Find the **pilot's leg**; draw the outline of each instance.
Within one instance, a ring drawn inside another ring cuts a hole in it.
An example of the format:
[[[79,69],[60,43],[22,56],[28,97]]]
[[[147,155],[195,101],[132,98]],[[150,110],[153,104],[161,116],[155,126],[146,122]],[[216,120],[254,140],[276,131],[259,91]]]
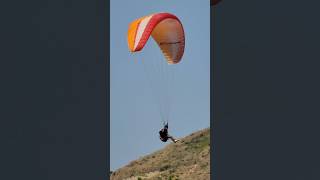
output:
[[[168,136],[168,138],[169,138],[175,143],[179,140],[174,139],[172,136]]]

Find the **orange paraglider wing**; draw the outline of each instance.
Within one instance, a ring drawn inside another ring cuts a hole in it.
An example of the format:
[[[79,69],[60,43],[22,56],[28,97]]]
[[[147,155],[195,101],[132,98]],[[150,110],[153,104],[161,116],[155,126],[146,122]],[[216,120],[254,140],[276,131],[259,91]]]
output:
[[[128,36],[128,44],[130,52],[134,52],[142,50],[151,35],[158,45],[162,51],[166,59],[169,64],[174,64],[179,63],[183,55],[184,51],[185,43],[185,39],[183,27],[179,19],[175,15],[168,13],[159,13],[146,16],[142,17],[133,21],[129,26],[128,33],[127,38]]]

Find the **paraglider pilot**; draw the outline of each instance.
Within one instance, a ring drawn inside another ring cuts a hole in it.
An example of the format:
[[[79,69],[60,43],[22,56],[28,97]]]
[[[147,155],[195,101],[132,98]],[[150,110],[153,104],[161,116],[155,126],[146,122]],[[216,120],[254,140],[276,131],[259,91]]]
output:
[[[168,124],[167,122],[164,126],[164,128],[163,128],[159,131],[160,139],[161,141],[165,142],[169,139],[171,139],[175,144],[178,140],[173,138],[173,137],[168,134]]]

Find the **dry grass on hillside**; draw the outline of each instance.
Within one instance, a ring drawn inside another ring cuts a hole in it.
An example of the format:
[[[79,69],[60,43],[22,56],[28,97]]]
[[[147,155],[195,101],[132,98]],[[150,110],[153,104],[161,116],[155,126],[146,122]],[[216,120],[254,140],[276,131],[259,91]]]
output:
[[[179,179],[182,180],[195,180],[193,179],[202,180],[210,180],[210,128],[208,128],[203,130],[196,132],[182,139],[177,143],[171,143],[163,149],[146,156],[134,161],[112,173],[111,176],[111,180],[161,180],[159,179],[168,180],[166,179],[175,180]]]

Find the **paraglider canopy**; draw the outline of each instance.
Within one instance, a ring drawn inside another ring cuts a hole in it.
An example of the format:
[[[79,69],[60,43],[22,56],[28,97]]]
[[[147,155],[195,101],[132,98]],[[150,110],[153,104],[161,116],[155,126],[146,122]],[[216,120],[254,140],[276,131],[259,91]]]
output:
[[[149,80],[149,84],[155,101],[157,104],[162,123],[168,123],[171,118],[170,115],[173,111],[172,100],[176,91],[173,87],[178,83],[174,81],[174,75],[177,68],[178,68],[184,53],[185,43],[185,36],[183,26],[179,19],[173,14],[161,12],[162,13],[156,13],[136,19],[129,24],[127,36],[128,47],[132,54],[139,51],[142,51],[150,38],[150,36],[154,39],[155,45],[144,53],[143,52],[139,59],[139,64],[143,64],[147,79]],[[159,50],[158,46],[161,51],[154,51],[151,57],[145,57],[144,54],[150,53],[150,50]]]
[[[130,52],[134,52],[142,50],[151,35],[157,43],[166,59],[169,64],[175,64],[179,63],[183,55],[184,51],[185,43],[185,39],[183,27],[179,19],[175,15],[168,13],[157,13],[151,15],[142,17],[133,21],[129,26],[128,33],[128,44]]]

